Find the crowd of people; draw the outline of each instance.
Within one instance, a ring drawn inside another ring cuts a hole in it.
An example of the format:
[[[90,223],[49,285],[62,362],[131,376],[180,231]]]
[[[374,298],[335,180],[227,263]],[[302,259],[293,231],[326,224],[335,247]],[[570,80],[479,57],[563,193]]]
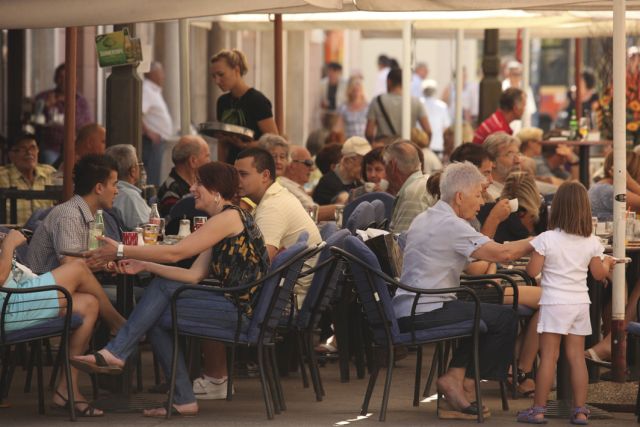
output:
[[[516,348],[517,316],[509,307],[514,291],[505,290],[505,305],[482,304],[482,319],[488,328],[480,345],[480,377],[512,381],[520,395],[535,396],[535,405],[518,415],[519,422],[541,423],[562,336],[572,365],[574,408],[571,419],[580,425],[587,422],[584,337],[592,332],[588,314],[587,269],[597,279],[605,279],[614,262],[592,234],[592,215],[605,222],[613,216],[612,155],[607,155],[601,177],[588,191],[576,181],[577,155],[563,144],[547,144],[542,129],[518,126],[516,133],[511,124],[536,111],[528,88],[520,88],[520,64],[510,64],[497,111],[479,124],[469,141],[453,149],[447,105],[435,97],[436,82],[428,80],[427,64],[418,64],[412,82],[411,121],[415,126],[411,139],[400,139],[402,72],[388,57],[379,57],[379,92],[368,104],[360,76],[343,81],[341,64],[329,63],[322,86],[323,128],[311,134],[305,148],[300,141],[290,141],[278,132],[268,98],[243,80],[249,65],[239,50],[224,50],[211,57],[212,80],[226,93],[218,99],[217,118],[223,122],[245,126],[255,132],[255,142],[229,141],[228,157],[211,163],[208,143],[200,136],[184,135],[172,149],[173,167],[167,177],[158,177],[157,211],[169,224],[177,208],[190,219],[201,211],[209,218],[201,227],[174,245],[123,246],[121,233],[148,222],[152,208],[139,187],[142,163],[132,144],[104,145],[104,128],[92,122],[78,129],[74,175],[74,197],[59,205],[43,201],[19,201],[18,222],[24,225],[34,215],[41,219],[28,246],[26,265],[33,273],[25,283],[15,284],[8,273],[12,253],[26,241],[20,233],[12,232],[3,240],[0,257],[0,278],[6,287],[60,284],[73,293],[73,311],[84,316],[85,324],[73,333],[70,353],[77,409],[84,416],[103,416],[79,394],[75,367],[88,372],[118,373],[143,337],[149,338],[166,378],[170,376],[172,339],[156,322],[170,310],[170,298],[177,288],[212,276],[226,286],[249,282],[263,276],[278,253],[306,234],[309,246],[322,242],[319,223],[334,221],[338,210],[368,193],[385,192],[395,197],[388,230],[406,235],[401,281],[416,288],[435,289],[458,286],[460,274],[493,274],[498,266],[529,255],[528,274],[540,278],[540,286],[519,286],[519,303],[535,311]],[[216,342],[203,342],[203,375],[191,382],[183,359],[178,361],[174,408],[179,415],[197,415],[197,399],[226,399],[228,375],[224,346]],[[473,317],[473,304],[456,300],[454,295],[420,298],[415,317],[411,316],[414,294],[399,290],[392,301],[401,330],[424,329]],[[42,189],[59,175],[55,167],[39,162],[39,136],[26,134],[15,140],[9,153],[10,165],[0,168],[0,188]],[[464,419],[486,410],[474,404],[470,342],[463,339],[437,386],[448,402],[447,417]],[[101,271],[135,274],[147,271],[155,276],[126,322],[115,310],[93,273]],[[224,295],[207,296],[207,321],[219,328],[233,328],[238,308],[249,319],[260,289],[252,289],[240,305]],[[144,80],[155,101],[143,107],[143,113],[164,115],[161,105],[162,67],[156,63]],[[145,163],[164,150],[161,122],[145,121]],[[632,208],[640,207],[640,156],[628,156],[628,202]],[[84,356],[97,316],[108,325],[112,338],[100,351]],[[104,213],[107,230],[101,248],[86,253],[90,229],[99,210]],[[608,360],[608,337],[586,353],[590,359]],[[297,305],[304,301],[312,276],[299,278],[294,289]],[[63,407],[67,399],[64,378],[57,387],[52,403]],[[12,324],[14,328],[26,328],[33,324],[24,316]],[[144,411],[146,416],[164,417],[166,407]],[[47,310],[64,312],[55,297]],[[640,285],[635,286],[629,305],[640,296]],[[537,377],[532,374],[537,354],[541,354]],[[191,306],[185,298],[184,309],[200,310],[203,303]],[[510,366],[514,349],[518,352],[518,366]],[[173,264],[193,258],[187,267]],[[71,257],[73,253],[84,253],[84,260]],[[566,246],[575,260],[568,261]],[[478,112],[465,111],[469,119]],[[313,268],[315,257],[305,263]],[[22,304],[38,304],[26,298]]]

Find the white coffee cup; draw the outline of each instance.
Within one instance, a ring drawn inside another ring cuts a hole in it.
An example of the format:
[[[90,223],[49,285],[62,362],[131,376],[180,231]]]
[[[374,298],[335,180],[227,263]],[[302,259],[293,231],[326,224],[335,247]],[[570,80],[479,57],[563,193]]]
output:
[[[389,184],[388,180],[382,178],[378,184],[380,191],[384,192],[385,191],[388,189],[389,185]]]
[[[374,191],[375,187],[376,184],[372,182],[365,182],[364,184],[364,188],[366,192],[370,192]]]
[[[513,213],[517,211],[519,206],[517,197],[513,199],[509,199],[509,201],[510,211]]]

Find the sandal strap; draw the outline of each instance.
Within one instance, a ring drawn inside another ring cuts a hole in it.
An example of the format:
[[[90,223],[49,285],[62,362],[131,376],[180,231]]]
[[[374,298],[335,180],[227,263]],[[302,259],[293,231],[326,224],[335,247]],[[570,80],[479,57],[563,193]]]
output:
[[[532,415],[546,414],[547,408],[546,406],[533,406],[528,409],[529,413],[534,414]]]
[[[526,372],[525,372],[521,369],[518,368],[517,373],[517,383],[519,384],[523,382],[528,379],[536,380],[535,379],[532,371]]]
[[[573,414],[575,415],[582,414],[588,416],[589,416],[591,412],[587,407],[583,406],[579,407],[574,407],[573,410]]]
[[[102,367],[108,367],[109,365],[103,355],[98,352],[94,352],[92,355],[94,356],[96,365]]]

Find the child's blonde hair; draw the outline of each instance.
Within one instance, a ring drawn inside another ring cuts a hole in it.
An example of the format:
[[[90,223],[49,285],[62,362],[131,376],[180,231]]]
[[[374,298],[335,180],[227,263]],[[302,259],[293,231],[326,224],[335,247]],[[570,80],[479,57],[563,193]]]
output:
[[[580,182],[574,181],[567,181],[560,186],[554,196],[551,208],[551,213],[549,223],[549,228],[552,229],[558,228],[567,233],[587,237],[592,234],[591,208],[589,198],[586,189]]]
[[[216,54],[211,58],[210,63],[212,64],[221,60],[225,60],[228,66],[232,68],[238,67],[240,75],[243,76],[248,73],[248,64],[247,60],[245,56],[240,50],[234,49],[223,49]]]

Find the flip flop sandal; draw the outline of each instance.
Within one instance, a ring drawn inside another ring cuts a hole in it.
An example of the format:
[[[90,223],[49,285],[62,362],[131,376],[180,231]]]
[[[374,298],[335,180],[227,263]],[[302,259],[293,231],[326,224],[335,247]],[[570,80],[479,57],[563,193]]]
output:
[[[597,365],[605,367],[610,368],[612,367],[612,363],[609,361],[602,360],[592,348],[590,348],[586,350],[586,352],[585,357],[586,361]]]
[[[123,369],[124,368],[113,365],[109,365],[101,354],[97,352],[92,353],[95,359],[95,362],[80,360],[72,358],[70,361],[71,365],[80,370],[87,373],[97,373],[111,375],[118,375],[122,373]]]
[[[171,411],[171,416],[193,417],[197,416],[199,412],[197,411],[181,412],[172,404]],[[143,413],[143,417],[158,418],[166,418],[166,405],[154,409],[165,409],[164,413],[148,414]]]
[[[441,399],[441,405],[438,409],[438,415],[440,419],[445,419],[473,420],[477,419],[478,411],[477,402],[473,402],[467,407],[460,410],[455,410],[447,400]],[[483,415],[486,419],[491,416],[490,410],[483,405]]]
[[[103,417],[105,413],[96,413],[97,408],[90,405],[89,402],[83,401],[75,401],[75,409],[77,417]],[[51,404],[51,409],[56,410],[60,410],[69,411],[69,401],[57,391],[54,393],[59,396],[65,403],[62,405],[55,403],[55,402]],[[77,406],[79,404],[86,404],[87,406],[81,411]]]

